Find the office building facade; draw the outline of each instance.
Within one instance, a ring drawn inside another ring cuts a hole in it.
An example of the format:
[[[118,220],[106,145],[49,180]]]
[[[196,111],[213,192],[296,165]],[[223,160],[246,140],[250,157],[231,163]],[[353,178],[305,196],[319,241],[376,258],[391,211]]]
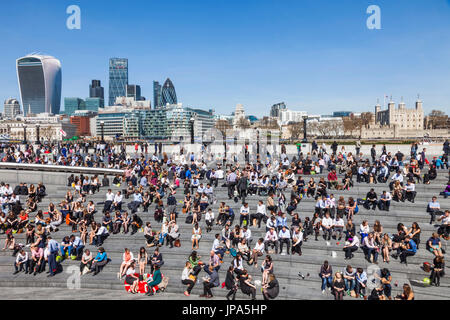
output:
[[[114,103],[117,97],[126,96],[126,88],[128,84],[128,59],[122,58],[111,58],[109,64],[109,104],[111,107]]]
[[[104,89],[101,85],[101,81],[99,80],[92,80],[92,82],[89,87],[89,97],[92,98],[101,98],[103,101],[104,99]]]
[[[64,98],[64,113],[70,117],[71,116],[78,110],[85,110],[86,106],[85,107],[85,102],[83,99],[74,97],[68,97]]]
[[[162,88],[159,82],[157,81],[153,81],[153,104],[154,108],[160,108],[161,106],[161,92]]]
[[[62,76],[61,65],[60,61],[51,56],[37,55],[33,54],[17,59],[16,64],[17,74],[21,99],[22,104],[25,114],[29,113],[29,109],[34,114],[44,113],[59,114],[60,110],[61,102]]]
[[[134,98],[135,101],[140,101],[142,100],[141,91],[141,87],[138,85],[127,85],[127,93],[126,97],[131,98],[129,97]]]
[[[9,119],[14,119],[17,115],[21,114],[21,111],[19,102],[17,99],[9,98],[11,99],[7,99],[4,104],[4,115],[3,113],[4,118]]]

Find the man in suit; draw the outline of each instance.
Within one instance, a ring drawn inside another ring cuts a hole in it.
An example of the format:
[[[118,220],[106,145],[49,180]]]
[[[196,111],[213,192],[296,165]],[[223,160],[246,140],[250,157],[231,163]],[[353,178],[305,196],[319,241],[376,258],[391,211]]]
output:
[[[209,266],[208,271],[204,270],[209,274],[209,279],[205,279],[203,283],[203,286],[204,292],[200,297],[210,298],[214,297],[213,296],[211,289],[219,286],[219,276],[217,272],[213,267],[214,266]]]
[[[244,173],[240,178],[237,184],[237,188],[241,199],[242,199],[242,204],[244,204],[247,193],[247,174],[245,171]]]

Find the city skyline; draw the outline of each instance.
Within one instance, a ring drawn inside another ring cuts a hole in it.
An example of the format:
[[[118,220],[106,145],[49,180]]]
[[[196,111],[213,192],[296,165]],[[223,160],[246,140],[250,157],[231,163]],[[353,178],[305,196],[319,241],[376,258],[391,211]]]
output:
[[[1,54],[0,73],[0,98],[4,101],[11,97],[20,100],[14,63],[16,59],[34,51],[44,52],[59,59],[64,70],[62,97],[86,97],[88,85],[92,79],[100,79],[105,85],[105,91],[109,90],[108,71],[108,60],[113,57],[123,57],[129,59],[129,83],[139,83],[142,89],[142,95],[153,101],[153,80],[171,78],[181,103],[198,108],[214,108],[218,114],[231,114],[237,103],[242,103],[247,113],[260,117],[269,113],[271,105],[284,101],[289,109],[330,115],[333,111],[346,110],[357,112],[371,111],[379,98],[382,104],[384,95],[392,96],[397,105],[403,96],[407,106],[412,107],[419,93],[424,103],[424,109],[427,114],[435,107],[445,111],[450,109],[450,90],[442,90],[450,85],[448,76],[450,47],[449,43],[450,9],[449,1],[441,0],[426,4],[418,1],[362,1],[356,5],[350,1],[343,1],[338,4],[328,1],[317,2],[305,1],[288,1],[283,5],[269,1],[218,4],[211,8],[203,0],[188,4],[178,1],[168,4],[139,2],[131,11],[125,3],[117,3],[114,9],[83,1],[78,2],[82,12],[82,30],[65,29],[65,9],[71,2],[66,0],[56,4],[51,1],[8,3],[0,15],[0,34],[10,46]],[[368,30],[365,23],[368,16],[365,11],[370,4],[379,4],[382,14],[382,30]],[[155,13],[163,7],[170,10],[177,19],[166,21]],[[13,18],[6,13],[21,11],[23,24],[16,25]],[[152,34],[152,40],[146,35],[151,28],[166,31]],[[40,28],[29,29],[32,24],[38,24]],[[45,37],[51,30],[53,37]],[[191,15],[187,22],[182,18]]]

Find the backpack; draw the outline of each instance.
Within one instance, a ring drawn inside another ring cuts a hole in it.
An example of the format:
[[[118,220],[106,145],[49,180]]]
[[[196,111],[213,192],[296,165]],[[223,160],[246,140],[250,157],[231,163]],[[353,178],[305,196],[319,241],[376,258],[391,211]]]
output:
[[[190,214],[186,217],[185,222],[187,224],[192,224],[193,220],[193,216]]]

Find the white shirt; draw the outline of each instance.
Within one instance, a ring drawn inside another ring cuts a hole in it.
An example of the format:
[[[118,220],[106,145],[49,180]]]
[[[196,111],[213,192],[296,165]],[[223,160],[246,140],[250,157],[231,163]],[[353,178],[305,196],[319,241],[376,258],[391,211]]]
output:
[[[294,245],[295,244],[297,244],[303,241],[303,232],[299,231],[301,232],[296,233],[295,231],[293,234]]]
[[[264,253],[264,243],[259,244],[258,241],[255,245],[254,250],[259,251],[259,252]]]
[[[284,232],[283,229],[280,230],[278,236],[281,239],[290,239],[290,233],[289,229],[286,228]]]
[[[207,211],[205,216],[205,220],[209,220],[210,221],[214,220],[214,214],[211,210],[211,212]]]
[[[108,232],[107,228],[105,226],[101,226],[97,232],[96,235],[100,235],[107,234]]]
[[[16,257],[16,263],[22,262],[26,262],[28,259],[28,253],[26,252],[25,251],[23,255],[19,252]]]
[[[327,218],[325,216],[322,220],[322,226],[327,227],[331,227],[333,224],[333,220],[331,218]]]
[[[240,211],[241,214],[246,213],[248,214],[249,212],[249,207],[246,208],[245,206],[241,206]]]
[[[250,239],[251,237],[251,231],[248,227],[247,232],[246,230],[243,234],[245,238],[246,239]]]
[[[111,193],[106,193],[106,201],[113,201],[114,199],[114,195],[111,191]]]
[[[271,231],[267,231],[265,238],[265,241],[277,241],[278,239],[278,237],[275,231],[272,234]]]
[[[215,176],[219,179],[223,179],[224,177],[224,171],[221,169],[219,169],[215,172]]]
[[[257,205],[257,213],[262,213],[260,214],[266,215],[266,207],[263,203],[262,205]]]
[[[370,229],[369,225],[365,226],[364,227],[361,223],[360,228],[360,233],[363,233],[368,234],[370,230]]]
[[[121,195],[117,195],[117,193],[114,197],[114,201],[115,203],[119,203],[122,202],[123,197],[122,193]]]
[[[334,219],[333,224],[336,228],[336,226],[339,227],[344,227],[344,220],[342,219],[336,220],[338,219]]]
[[[181,280],[184,280],[189,279],[189,275],[192,273],[192,269],[185,267],[183,270],[181,278]]]
[[[353,240],[350,245],[350,246],[354,246],[359,247],[360,243],[359,238],[356,236],[354,236],[352,240]]]
[[[213,243],[212,248],[211,250],[214,251],[216,251],[219,246],[220,248],[220,241],[217,239],[215,239]]]

